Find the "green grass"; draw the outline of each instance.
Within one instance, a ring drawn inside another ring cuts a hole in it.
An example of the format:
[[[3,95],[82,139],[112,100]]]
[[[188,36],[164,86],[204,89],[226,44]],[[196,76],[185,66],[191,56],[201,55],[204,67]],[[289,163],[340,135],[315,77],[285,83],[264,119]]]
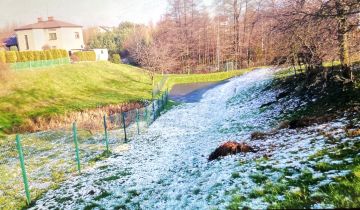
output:
[[[6,82],[0,83],[0,135],[6,133],[13,133],[14,128],[19,128],[28,122],[36,120],[39,117],[47,119],[53,116],[61,116],[68,113],[101,107],[109,105],[118,104],[151,98],[152,82],[147,71],[142,69],[122,64],[118,65],[107,62],[90,62],[92,63],[71,64],[47,68],[14,72],[9,77]],[[181,75],[169,75],[164,87],[171,89],[172,86],[179,83],[208,82],[224,80],[250,71],[250,69],[232,71],[207,74]],[[162,77],[160,74],[155,76],[156,81],[160,81]]]
[[[213,82],[225,80],[236,76],[239,76],[248,72],[254,69],[255,68],[247,68],[249,69],[235,70],[227,72],[222,72],[203,74],[169,74],[166,82],[164,86],[165,90],[167,87],[169,90],[176,84],[196,83],[207,82]],[[160,81],[162,77],[161,75],[157,75],[155,79],[158,83]]]
[[[94,108],[112,104],[117,104],[151,97],[151,81],[149,76],[141,69],[125,65],[117,65],[106,62],[94,62],[90,63],[73,64],[27,71],[15,72],[7,82],[0,84],[0,131],[5,132],[11,132],[12,128],[22,125],[26,120],[33,119],[37,117],[50,117],[56,115],[60,115],[71,112]]]
[[[72,64],[47,68],[11,72],[0,85],[0,136],[5,133],[9,134],[0,140],[0,161],[4,161],[0,165],[0,191],[6,193],[0,197],[0,208],[19,209],[25,207],[25,201],[19,168],[17,159],[18,155],[14,143],[13,129],[22,125],[28,121],[41,117],[61,116],[68,113],[86,110],[108,105],[141,100],[151,98],[152,82],[147,71],[127,65],[118,65],[105,62],[93,62],[89,63]],[[48,182],[52,185],[45,189],[31,188],[31,196],[34,201],[49,189],[54,189],[71,174],[76,172],[76,168],[73,162],[73,154],[62,157],[63,153],[58,152],[56,148],[72,145],[71,134],[60,130],[38,134],[22,135],[22,140],[29,178],[31,187],[35,181],[39,183]],[[82,149],[87,153],[81,153],[81,157],[89,159],[83,167],[91,167],[97,162],[109,156],[106,152],[98,153],[104,149],[102,144],[93,144],[92,135],[89,131],[78,130],[78,139]],[[240,70],[231,72],[208,74],[186,75],[170,75],[167,85],[179,83],[217,81],[245,73],[250,70]],[[45,165],[50,165],[51,174],[45,177],[45,175],[33,176]],[[105,177],[103,181],[111,181],[123,176],[127,176],[131,173],[125,170],[113,176]],[[170,100],[164,110],[168,110],[180,104]],[[64,139],[66,143],[54,140]],[[96,207],[95,204],[86,208]],[[162,78],[158,74],[155,78]],[[43,153],[50,153],[43,157]]]
[[[292,191],[286,190],[284,196],[286,197],[281,201],[272,201],[270,208],[282,209],[287,208],[309,208],[316,203],[323,202],[332,205],[337,208],[358,208],[360,205],[360,159],[358,155],[358,152],[360,148],[360,142],[358,141],[352,145],[348,142],[340,144],[334,148],[321,150],[316,154],[310,157],[309,160],[319,160],[326,155],[333,160],[340,160],[350,158],[354,159],[352,163],[332,164],[319,161],[314,167],[315,170],[323,172],[334,170],[349,170],[350,172],[348,175],[335,178],[332,183],[322,186],[317,192],[310,194],[309,187],[319,182],[323,178],[313,178],[311,171],[303,171],[300,177],[296,180],[289,180],[287,184],[289,186],[297,187],[298,190]],[[275,195],[279,195],[278,191]]]
[[[324,132],[319,131],[319,135],[323,135],[328,146],[311,156],[302,163],[309,169],[301,170],[290,167],[282,169],[272,168],[271,165],[267,165],[265,160],[259,159],[255,160],[257,164],[256,169],[260,171],[270,170],[274,173],[280,174],[276,180],[269,179],[264,175],[258,172],[255,172],[249,176],[257,186],[247,195],[240,201],[235,192],[229,207],[233,209],[239,209],[241,205],[253,199],[258,198],[262,199],[269,204],[268,209],[305,209],[314,207],[315,204],[324,204],[332,206],[336,208],[359,208],[360,204],[360,143],[357,138],[352,137],[348,134],[350,139],[345,142],[340,143],[338,138]],[[338,86],[330,84],[323,92],[319,91],[306,92],[301,90],[297,91],[296,87],[300,86],[305,80],[304,74],[293,77],[294,72],[291,68],[278,73],[272,88],[282,90],[299,97],[302,96],[305,100],[307,95],[312,94],[318,96],[316,101],[311,101],[303,108],[297,109],[290,114],[279,116],[279,120],[296,120],[308,117],[314,117],[316,118],[335,113],[344,113],[347,109],[351,110],[352,107],[358,106],[360,98],[359,80],[356,88],[344,89]],[[334,178],[327,177],[326,173],[337,170],[341,172],[349,171]],[[353,123],[356,124],[359,116],[359,111],[353,115]],[[325,179],[332,182],[320,186]],[[359,72],[354,72],[356,79],[360,77]],[[339,161],[351,159],[350,163],[346,161],[341,162]],[[340,114],[336,116],[340,118]]]

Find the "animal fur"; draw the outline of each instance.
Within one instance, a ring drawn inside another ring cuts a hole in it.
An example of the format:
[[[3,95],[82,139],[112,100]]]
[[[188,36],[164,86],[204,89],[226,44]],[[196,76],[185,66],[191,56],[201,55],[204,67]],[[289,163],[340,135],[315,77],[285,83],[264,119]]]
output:
[[[244,143],[240,143],[233,141],[228,141],[221,145],[213,152],[212,152],[208,158],[208,161],[210,161],[229,155],[236,154],[241,152],[245,153],[250,152],[256,152],[252,147]]]

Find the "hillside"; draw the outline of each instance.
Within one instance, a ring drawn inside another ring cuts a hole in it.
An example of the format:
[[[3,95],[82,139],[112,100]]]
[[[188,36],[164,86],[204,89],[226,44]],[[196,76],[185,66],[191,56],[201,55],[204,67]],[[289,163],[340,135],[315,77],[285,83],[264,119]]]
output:
[[[97,63],[90,63],[72,64],[48,68],[32,70],[25,70],[13,73],[8,77],[6,82],[0,84],[0,132],[10,132],[12,128],[20,125],[29,119],[33,119],[40,116],[47,117],[64,114],[64,113],[98,107],[110,104],[117,104],[151,97],[151,80],[144,70],[126,65],[117,65],[105,62],[99,62]]]
[[[29,70],[25,70],[7,73],[6,80],[0,84],[0,134],[9,133],[13,133],[19,130],[23,131],[27,131],[26,126],[41,119],[50,118],[54,116],[62,116],[66,114],[102,107],[109,105],[116,105],[124,103],[138,101],[151,98],[152,83],[151,78],[146,70],[123,64],[118,65],[107,62],[93,62],[89,63],[71,64],[55,67]],[[182,75],[169,75],[166,80],[166,84],[162,86],[170,88],[175,84],[180,83],[218,81],[246,73],[250,69],[208,74]],[[162,75],[156,75],[155,80],[160,84],[163,77]],[[18,127],[26,127],[21,129]]]

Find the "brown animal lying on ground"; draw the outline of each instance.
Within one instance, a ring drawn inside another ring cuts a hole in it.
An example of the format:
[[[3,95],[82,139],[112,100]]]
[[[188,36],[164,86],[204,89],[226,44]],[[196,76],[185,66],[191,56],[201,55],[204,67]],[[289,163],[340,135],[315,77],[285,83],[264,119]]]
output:
[[[253,148],[248,145],[244,143],[240,143],[233,141],[229,141],[221,145],[213,152],[212,152],[208,158],[208,161],[211,161],[228,155],[235,154],[242,152],[244,153],[251,152],[256,152]]]

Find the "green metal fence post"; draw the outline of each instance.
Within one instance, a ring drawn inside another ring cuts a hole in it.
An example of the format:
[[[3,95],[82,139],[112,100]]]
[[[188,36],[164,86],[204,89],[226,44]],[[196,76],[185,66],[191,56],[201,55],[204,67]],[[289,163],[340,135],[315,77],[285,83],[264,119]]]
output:
[[[152,108],[153,116],[153,120],[154,122],[156,118],[155,107],[155,101],[152,101]]]
[[[161,103],[160,105],[161,101],[160,99],[157,99],[157,115],[159,118],[161,109]]]
[[[137,130],[138,136],[140,133],[139,120],[139,109],[136,109],[136,118]]]
[[[105,141],[106,147],[106,151],[109,152],[109,148],[108,137],[107,126],[106,119],[106,115],[104,115],[103,118],[104,127]]]
[[[169,90],[167,90],[167,101],[169,101]]]
[[[77,132],[76,122],[74,122],[73,125],[73,138],[75,146],[75,152],[77,164],[77,168],[79,173],[81,173],[80,159],[79,154],[79,149],[78,145]]]
[[[165,105],[165,91],[162,95],[162,109],[164,109]]]
[[[28,181],[26,171],[24,160],[23,152],[20,140],[20,136],[18,135],[16,135],[16,142],[17,148],[19,155],[21,170],[22,170],[22,174],[24,185],[26,195],[26,199],[28,206],[31,202],[31,199],[30,194]]]
[[[148,110],[147,106],[145,106],[144,119],[145,122],[148,127]]]
[[[122,119],[124,132],[125,142],[127,142],[127,138],[126,127],[125,114],[126,113],[122,112]]]

